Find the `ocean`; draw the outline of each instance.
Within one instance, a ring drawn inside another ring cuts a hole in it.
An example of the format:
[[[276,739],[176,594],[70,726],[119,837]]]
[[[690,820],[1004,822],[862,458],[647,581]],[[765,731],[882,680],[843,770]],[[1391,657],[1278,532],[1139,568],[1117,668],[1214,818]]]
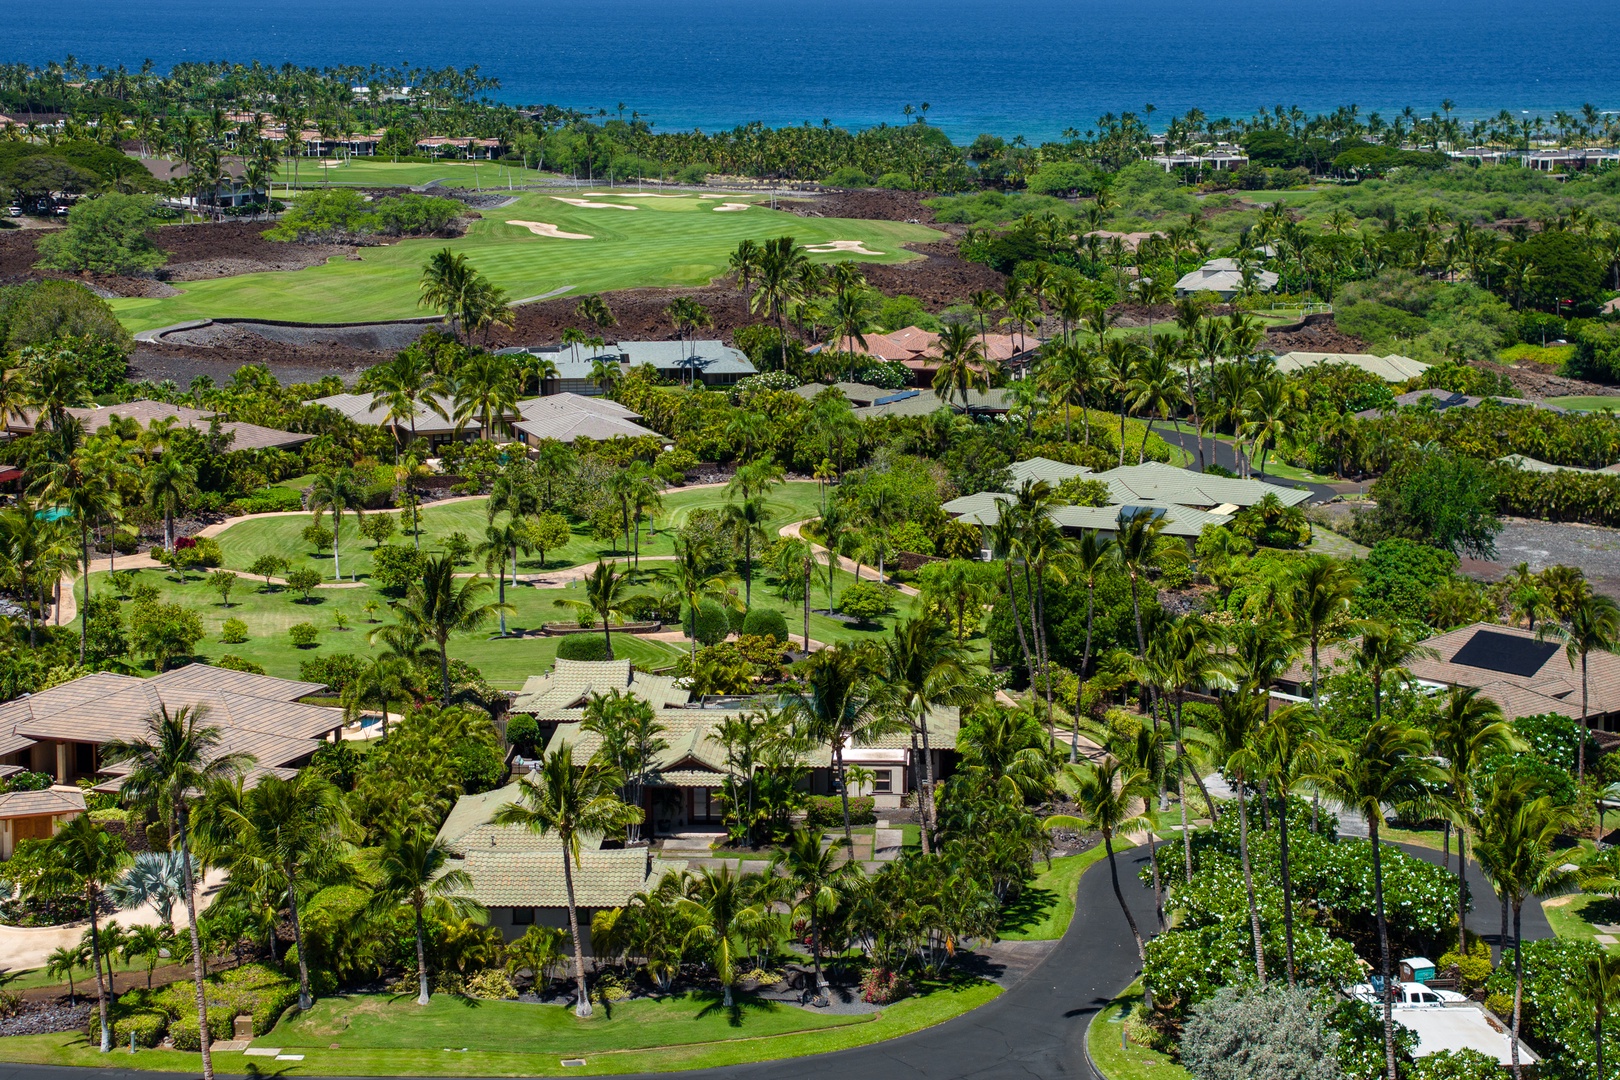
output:
[[[770,125],[831,122],[852,127],[905,122],[904,106],[930,104],[927,117],[960,142],[985,132],[1037,141],[1090,127],[1104,114],[1155,106],[1154,127],[1194,106],[1211,116],[1246,116],[1281,103],[1315,113],[1351,103],[1389,117],[1408,105],[1424,116],[1449,99],[1464,119],[1492,115],[1503,109],[1543,116],[1587,104],[1620,110],[1620,2],[1613,0],[1124,0],[419,0],[54,0],[47,16],[9,19],[0,60],[39,63],[72,55],[85,63],[130,66],[222,59],[305,65],[473,65],[502,83],[494,96],[506,102],[639,112],[663,130],[716,129],[757,120]]]

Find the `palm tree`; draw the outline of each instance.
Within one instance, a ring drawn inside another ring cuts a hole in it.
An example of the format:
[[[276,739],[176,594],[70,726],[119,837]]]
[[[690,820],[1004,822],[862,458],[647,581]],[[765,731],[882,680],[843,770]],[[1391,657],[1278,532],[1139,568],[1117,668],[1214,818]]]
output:
[[[419,283],[419,297],[418,306],[430,308],[444,313],[450,324],[452,335],[458,337],[457,317],[470,284],[478,273],[467,261],[466,256],[444,248],[432,255],[424,266]]]
[[[161,508],[164,516],[164,544],[166,552],[174,549],[175,531],[174,524],[176,515],[185,502],[197,494],[197,469],[184,461],[175,453],[156,456],[143,470],[144,492],[148,503]]]
[[[84,616],[81,620],[79,664],[86,662],[90,599],[90,535],[92,527],[115,517],[121,511],[121,501],[117,491],[82,440],[82,428],[71,415],[65,415],[50,434],[50,457],[31,486],[31,493],[38,495],[43,501],[68,510],[77,523],[80,539],[80,569],[84,587]]]
[[[1593,651],[1614,652],[1620,649],[1620,606],[1610,597],[1588,591],[1568,613],[1568,623],[1545,623],[1537,636],[1555,638],[1564,644],[1567,658],[1573,670],[1578,658],[1581,677],[1581,726],[1577,751],[1577,783],[1584,782],[1585,749],[1588,738],[1588,655]]]
[[[728,866],[717,871],[705,867],[689,880],[687,894],[677,906],[693,921],[683,943],[695,943],[708,953],[723,990],[723,1006],[732,1009],[736,953],[752,924],[764,915],[760,908],[746,901],[747,881],[733,873]]]
[[[539,836],[556,835],[561,845],[570,934],[573,944],[577,992],[576,1015],[588,1018],[592,1011],[586,983],[572,869],[580,864],[581,834],[610,836],[643,819],[641,809],[625,804],[618,794],[624,783],[623,773],[596,757],[576,767],[570,746],[564,745],[547,753],[538,768],[521,783],[518,801],[506,803],[495,812],[494,824],[525,827]]]
[[[395,701],[409,701],[417,682],[415,670],[401,655],[382,652],[365,663],[345,687],[341,695],[346,717],[357,720],[366,702],[377,702],[381,715],[381,732],[384,737],[388,734],[390,704]]]
[[[821,966],[821,920],[838,909],[847,885],[859,871],[855,864],[842,856],[850,845],[848,839],[836,840],[824,848],[819,834],[811,829],[795,829],[788,842],[774,853],[766,873],[768,878],[781,877],[788,882],[791,892],[794,914],[806,917],[810,923],[812,956],[817,996],[822,995],[825,984]]]
[[[1448,693],[1444,707],[1434,727],[1433,750],[1440,758],[1449,789],[1446,808],[1458,835],[1458,915],[1459,950],[1466,954],[1465,917],[1468,907],[1467,864],[1467,835],[1478,814],[1475,781],[1479,769],[1488,757],[1524,749],[1496,701],[1480,695],[1475,687],[1452,687]]]
[[[790,686],[783,695],[783,713],[805,736],[830,746],[842,802],[845,840],[853,843],[844,760],[845,745],[893,724],[881,711],[881,688],[874,679],[874,656],[861,646],[835,644],[805,659],[798,665],[801,681]]]
[[[1236,692],[1221,696],[1213,727],[1225,767],[1233,775],[1239,815],[1240,860],[1244,880],[1258,980],[1261,986],[1267,984],[1262,933],[1249,850],[1246,794],[1249,778],[1264,775],[1264,763],[1258,743],[1260,729],[1266,718],[1269,701],[1265,686],[1245,681]]]
[[[1148,438],[1152,433],[1152,414],[1157,413],[1160,419],[1167,419],[1174,409],[1185,402],[1186,396],[1177,374],[1170,365],[1170,355],[1179,347],[1175,339],[1167,335],[1156,339],[1157,347],[1146,353],[1134,370],[1127,387],[1132,413],[1148,416],[1139,453],[1139,462],[1145,461],[1145,452]]]
[[[616,562],[602,563],[600,559],[594,570],[582,580],[585,596],[583,600],[560,598],[553,602],[558,606],[568,607],[583,613],[590,613],[601,620],[606,644],[607,659],[612,660],[614,656],[611,641],[611,620],[622,619],[624,609],[630,599],[626,592],[633,577],[632,572],[616,573]]]
[[[1408,631],[1395,625],[1378,622],[1365,622],[1362,627],[1362,635],[1350,657],[1352,668],[1370,679],[1373,691],[1375,722],[1382,720],[1382,701],[1385,682],[1390,679],[1405,680],[1411,675],[1404,666],[1412,660],[1435,655],[1432,649],[1419,644],[1417,638]]]
[[[365,370],[356,384],[357,392],[373,394],[373,403],[384,408],[387,421],[394,428],[396,445],[396,461],[399,450],[399,426],[402,421],[409,423],[410,443],[416,442],[416,418],[419,406],[425,406],[443,419],[449,419],[437,395],[444,382],[433,373],[427,354],[421,349],[409,348],[398,352],[390,361]]]
[[[143,925],[130,928],[120,950],[121,955],[127,964],[138,958],[146,958],[148,971],[147,990],[151,989],[156,965],[162,954],[175,940],[172,929],[167,926]]]
[[[499,524],[491,523],[486,526],[485,537],[475,546],[475,555],[483,558],[486,572],[494,575],[498,584],[499,633],[502,638],[507,636],[506,614],[510,607],[505,600],[506,577],[505,570],[508,555],[515,552],[525,539],[525,531],[520,520],[510,517]],[[516,569],[514,556],[514,578]]]
[[[1115,895],[1132,933],[1140,960],[1145,960],[1145,945],[1135,920],[1122,894],[1113,845],[1115,836],[1138,831],[1148,831],[1148,843],[1153,843],[1151,824],[1145,816],[1132,813],[1134,802],[1151,798],[1154,786],[1151,777],[1144,771],[1137,769],[1128,770],[1117,759],[1110,757],[1096,764],[1077,763],[1066,766],[1058,781],[1069,793],[1076,805],[1078,817],[1059,815],[1046,820],[1045,827],[1078,827],[1102,834]]]
[[[89,910],[91,958],[97,986],[101,1053],[111,1052],[112,1028],[109,1014],[110,972],[107,985],[103,983],[102,952],[103,937],[97,926],[101,893],[117,879],[128,859],[128,853],[122,839],[102,828],[83,813],[61,827],[49,842],[50,855],[45,870],[33,886],[42,896],[82,892]]]
[[[1109,387],[1119,399],[1119,451],[1118,464],[1123,468],[1125,448],[1125,422],[1127,413],[1131,406],[1131,389],[1142,351],[1137,343],[1125,338],[1114,337],[1102,339],[1100,345],[1102,365]]]
[[[1374,874],[1374,897],[1380,953],[1380,971],[1384,993],[1383,1021],[1385,1042],[1386,1080],[1397,1080],[1393,1012],[1393,976],[1384,898],[1380,832],[1386,807],[1394,807],[1398,812],[1419,811],[1431,801],[1431,788],[1441,780],[1439,772],[1427,759],[1432,749],[1427,735],[1418,729],[1379,717],[1366,730],[1360,739],[1334,756],[1313,779],[1325,797],[1364,816],[1368,823]]]
[[[1311,703],[1314,710],[1318,707],[1320,674],[1319,647],[1348,617],[1349,603],[1360,581],[1353,568],[1338,559],[1319,554],[1310,556],[1302,563],[1284,602],[1287,614],[1297,632],[1308,639],[1311,671]]]
[[[1512,1066],[1516,1080],[1522,1076],[1518,1047],[1521,1029],[1523,981],[1521,915],[1524,901],[1531,896],[1546,897],[1567,888],[1572,875],[1562,869],[1567,857],[1556,847],[1565,830],[1574,822],[1573,810],[1538,792],[1534,783],[1516,775],[1512,766],[1497,771],[1481,817],[1481,831],[1477,845],[1483,866],[1512,913],[1515,988],[1512,1024]]]
[[[886,695],[886,704],[897,712],[920,740],[922,768],[920,791],[921,842],[924,855],[930,852],[933,812],[933,767],[928,719],[934,708],[949,706],[965,707],[982,694],[968,672],[962,647],[938,621],[927,615],[897,622],[881,644],[882,654],[879,681]]]
[[[398,621],[394,627],[385,627],[373,632],[373,639],[382,636],[381,631],[394,629],[418,640],[432,640],[439,654],[441,681],[441,704],[449,704],[450,684],[447,646],[450,635],[459,632],[474,633],[502,608],[500,604],[482,602],[491,585],[485,578],[470,577],[457,586],[454,564],[447,555],[427,559],[420,581],[411,583],[404,600],[394,605]]]
[[[48,955],[44,967],[46,974],[53,978],[66,978],[70,992],[70,1008],[76,1005],[76,994],[74,984],[74,972],[84,966],[87,959],[83,945],[77,946],[59,946]]]
[[[1583,1003],[1593,1010],[1596,1057],[1594,1076],[1605,1077],[1603,1060],[1604,1050],[1604,1024],[1611,1008],[1620,996],[1620,958],[1606,952],[1587,958],[1584,966],[1577,971],[1576,991]]]
[[[804,249],[796,244],[790,235],[767,240],[759,252],[752,268],[756,287],[749,299],[750,311],[774,318],[778,332],[779,354],[779,369],[786,370],[784,309],[801,295],[801,283],[810,260]]]
[[[192,861],[191,821],[194,803],[203,790],[230,776],[237,775],[253,761],[247,754],[223,752],[221,729],[203,723],[207,715],[206,706],[184,706],[172,712],[164,705],[147,717],[145,738],[130,741],[114,740],[104,745],[101,752],[104,764],[127,763],[131,766],[120,786],[120,797],[131,810],[154,811],[167,829],[173,849],[180,853],[200,1032],[208,1032],[202,947],[198,927]],[[202,1050],[204,1078],[213,1077],[212,1058],[205,1041]]]
[[[468,359],[457,369],[457,388],[460,399],[457,418],[458,425],[476,414],[480,422],[480,441],[490,441],[495,425],[502,425],[515,410],[522,389],[515,366],[509,357],[500,354],[478,353]]]
[[[331,472],[320,473],[315,478],[309,492],[310,508],[317,519],[324,510],[331,509],[333,519],[334,580],[342,581],[340,562],[340,542],[343,513],[350,508],[358,520],[363,516],[363,503],[366,497],[366,489],[352,469],[344,468]]]
[[[737,502],[729,500],[722,506],[721,520],[734,539],[742,544],[744,564],[745,608],[751,608],[751,590],[754,544],[769,542],[769,535],[765,528],[765,522],[769,520],[770,508],[763,498],[746,497]]]
[[[725,602],[732,601],[727,587],[736,580],[735,572],[721,567],[713,557],[710,543],[703,539],[693,539],[677,534],[673,540],[674,559],[656,572],[678,593],[695,620],[695,614],[704,599],[711,598]],[[695,661],[697,645],[695,632],[691,639],[691,657]]]
[[[402,907],[410,909],[413,921],[419,981],[418,1005],[428,1005],[430,998],[425,946],[425,915],[430,909],[441,918],[469,919],[481,913],[481,906],[466,893],[473,885],[465,870],[451,867],[452,854],[424,824],[389,827],[377,848],[367,850],[368,866],[373,870],[371,912],[382,915]]]
[[[1283,896],[1287,979],[1291,988],[1295,986],[1296,976],[1294,924],[1292,893],[1292,873],[1289,844],[1288,801],[1293,784],[1318,770],[1326,759],[1328,739],[1317,725],[1314,711],[1297,705],[1290,705],[1275,710],[1261,724],[1259,735],[1259,754],[1265,769],[1264,778],[1275,792],[1281,807],[1278,815],[1281,881]]]
[[[216,784],[209,797],[210,835],[231,872],[233,885],[238,876],[248,881],[272,875],[285,886],[298,955],[300,1011],[308,1011],[313,1005],[300,912],[300,892],[318,881],[341,879],[346,869],[347,846],[342,838],[354,828],[341,792],[318,771],[306,768],[289,779],[266,775],[252,789],[244,790],[240,784]]]
[[[980,341],[974,336],[971,326],[965,323],[948,323],[942,329],[938,344],[940,352],[939,365],[932,382],[932,389],[948,404],[955,393],[960,392],[964,411],[968,408],[970,389],[989,389],[989,364]]]
[[[785,537],[775,549],[774,571],[782,581],[802,579],[802,636],[803,651],[808,654],[810,650],[809,630],[811,606],[812,580],[818,564],[814,545],[799,537]],[[681,554],[678,548],[675,557],[680,560]]]

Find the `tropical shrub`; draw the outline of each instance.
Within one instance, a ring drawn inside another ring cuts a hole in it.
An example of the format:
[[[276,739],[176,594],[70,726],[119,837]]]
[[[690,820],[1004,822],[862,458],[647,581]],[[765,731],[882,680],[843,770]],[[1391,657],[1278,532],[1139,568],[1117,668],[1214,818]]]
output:
[[[402,594],[413,581],[420,580],[427,557],[410,545],[386,543],[380,545],[372,552],[373,562],[372,578],[383,590]]]
[[[897,591],[894,587],[867,579],[863,579],[848,587],[838,597],[838,611],[864,622],[869,622],[887,613],[892,609]]]
[[[1543,1057],[1540,1074],[1546,1080],[1584,1080],[1594,1067],[1596,1054],[1595,1031],[1590,1007],[1570,989],[1579,982],[1580,972],[1590,958],[1600,955],[1603,947],[1590,942],[1559,939],[1525,942],[1523,949],[1524,989],[1521,1022],[1524,1037]],[[1486,982],[1487,991],[1504,999],[1506,1011],[1498,1013],[1505,1021],[1510,1019],[1514,982],[1513,964],[1503,963]],[[1620,1025],[1604,1024],[1604,1061],[1620,1061]]]
[[[246,642],[248,638],[248,627],[244,620],[233,617],[225,620],[221,634],[221,642],[228,644],[237,644]]]
[[[758,608],[749,610],[744,618],[739,632],[741,636],[773,637],[780,643],[786,643],[790,637],[785,617],[781,612],[773,608]]]
[[[246,673],[262,675],[267,674],[266,670],[262,665],[235,654],[224,654],[210,661],[213,666]]]
[[[288,629],[289,638],[294,646],[302,649],[315,646],[318,640],[319,630],[314,624],[306,622],[292,625]]]
[[[1291,989],[1275,983],[1267,987],[1225,986],[1195,1009],[1183,1027],[1180,1049],[1181,1062],[1196,1080],[1338,1080],[1343,1074],[1337,1055],[1339,1037],[1330,1024],[1333,1007],[1322,992],[1306,988]]]
[[[559,643],[556,654],[558,659],[589,661],[601,661],[607,659],[607,644],[603,636],[593,633],[588,634],[572,634],[564,637]]]
[[[844,822],[842,797],[835,796],[811,796],[806,804],[805,827],[812,829],[841,829]],[[851,826],[873,825],[876,819],[874,799],[870,796],[850,796],[848,800]]]
[[[690,606],[685,609],[682,621],[683,632],[702,646],[710,646],[720,643],[731,633],[730,618],[725,607],[713,600],[703,600],[698,606],[695,619]]]
[[[525,713],[513,714],[506,727],[506,740],[523,756],[532,756],[535,751],[535,745],[540,736],[539,726],[533,716]]]

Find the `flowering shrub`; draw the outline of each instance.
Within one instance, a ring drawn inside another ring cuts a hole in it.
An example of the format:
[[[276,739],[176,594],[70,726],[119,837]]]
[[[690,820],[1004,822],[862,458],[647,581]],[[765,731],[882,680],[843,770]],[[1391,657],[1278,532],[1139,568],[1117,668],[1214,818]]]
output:
[[[873,966],[867,970],[861,979],[861,999],[870,1004],[887,1004],[905,997],[909,992],[909,984],[898,972]]]
[[[1544,1080],[1581,1080],[1592,1075],[1596,1057],[1595,1031],[1591,1007],[1571,991],[1588,959],[1601,954],[1601,946],[1588,942],[1553,939],[1525,943],[1523,951],[1524,987],[1521,1028],[1522,1038],[1543,1056],[1538,1075]],[[1485,983],[1491,997],[1501,996],[1501,1018],[1511,1024],[1511,1001],[1514,990],[1513,966],[1509,961],[1497,969]],[[1620,1061],[1620,1025],[1604,1023],[1604,1062]]]

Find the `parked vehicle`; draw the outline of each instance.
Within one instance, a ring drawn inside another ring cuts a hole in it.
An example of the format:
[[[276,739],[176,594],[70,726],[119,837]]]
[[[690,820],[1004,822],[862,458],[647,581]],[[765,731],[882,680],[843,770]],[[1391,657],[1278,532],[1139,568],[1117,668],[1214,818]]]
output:
[[[1394,986],[1394,996],[1393,1001],[1394,1005],[1444,1007],[1460,1004],[1466,1004],[1470,1001],[1465,995],[1452,991],[1433,988],[1417,982],[1396,982]],[[1373,982],[1360,984],[1350,987],[1346,992],[1349,997],[1377,1005],[1383,1004],[1383,997],[1378,987],[1381,980],[1375,977]]]

